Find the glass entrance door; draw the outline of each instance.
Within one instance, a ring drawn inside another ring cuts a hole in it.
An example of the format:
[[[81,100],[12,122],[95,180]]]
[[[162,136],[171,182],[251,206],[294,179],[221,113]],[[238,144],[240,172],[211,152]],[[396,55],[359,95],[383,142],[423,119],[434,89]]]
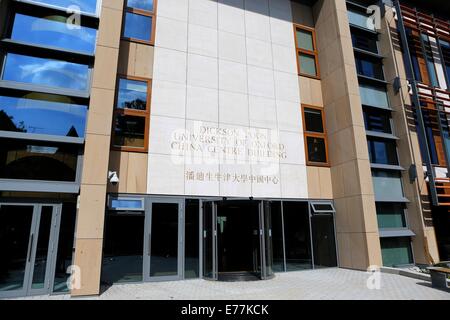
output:
[[[203,278],[211,280],[218,280],[218,272],[217,249],[217,206],[215,202],[202,202],[203,224]]]
[[[149,209],[147,210],[145,227],[146,241],[144,244],[144,280],[149,281],[174,280],[182,279],[183,261],[183,229],[184,224],[183,220],[184,204],[182,200],[162,199],[153,199],[148,202]]]
[[[53,276],[56,249],[55,240],[61,205],[0,203],[0,250],[2,257],[2,262],[0,266],[0,296],[7,297],[47,294],[51,291],[51,280]]]
[[[203,278],[212,280],[227,279],[234,277],[244,277],[244,273],[256,278],[267,279],[273,277],[272,232],[270,202],[255,202],[243,200],[237,201],[203,202]]]
[[[263,252],[261,266],[262,264],[261,277],[263,279],[269,279],[273,277],[273,258],[272,229],[271,206],[271,201],[263,201],[260,207],[260,214],[261,250]]]

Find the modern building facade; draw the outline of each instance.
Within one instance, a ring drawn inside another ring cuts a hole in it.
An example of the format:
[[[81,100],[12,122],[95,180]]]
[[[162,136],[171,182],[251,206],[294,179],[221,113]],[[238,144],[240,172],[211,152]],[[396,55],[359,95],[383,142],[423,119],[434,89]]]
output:
[[[73,296],[98,295],[101,286],[121,282],[161,281],[202,278],[214,281],[270,279],[280,272],[331,267],[365,270],[372,265],[398,267],[450,259],[449,127],[447,114],[450,107],[450,30],[448,5],[429,0],[426,6],[411,1],[271,0],[0,0],[1,56],[0,97],[0,297],[70,292]]]

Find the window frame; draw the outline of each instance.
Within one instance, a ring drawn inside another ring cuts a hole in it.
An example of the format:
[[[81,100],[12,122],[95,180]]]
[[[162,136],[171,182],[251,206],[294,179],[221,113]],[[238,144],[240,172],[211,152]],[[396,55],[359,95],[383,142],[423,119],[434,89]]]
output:
[[[388,110],[378,108],[366,107],[363,106],[363,112],[364,126],[367,132],[374,132],[386,134],[395,136],[394,126],[392,116],[390,111]],[[373,126],[370,117],[376,115],[375,116],[377,115],[381,118],[387,117],[390,132],[382,131],[372,130]]]
[[[359,76],[375,80],[376,81],[386,81],[385,71],[382,58],[379,58],[374,56],[359,52],[355,52],[355,62],[358,76]],[[364,74],[365,70],[364,69],[364,64],[368,62],[371,66],[371,73],[372,71],[376,74],[372,75]]]
[[[380,138],[382,137],[367,136],[367,142],[369,153],[369,160],[371,164],[391,166],[400,166],[400,162],[398,148],[396,141],[397,140],[390,139]],[[375,145],[371,144],[371,143],[379,142],[384,144],[387,145],[391,144],[391,146],[384,149],[383,152],[386,151],[385,155],[387,160],[392,160],[389,156],[394,156],[396,161],[397,162],[393,164],[389,163],[384,163],[376,162],[377,160],[376,154]],[[390,147],[394,147],[393,154],[389,154],[389,149]]]
[[[119,74],[117,77],[116,86],[116,92],[115,96],[114,105],[111,139],[111,149],[117,151],[133,152],[146,153],[148,152],[150,120],[150,107],[152,91],[152,79],[140,77]],[[144,146],[143,148],[134,147],[126,146],[122,146],[114,144],[115,136],[115,128],[116,120],[118,115],[129,116],[141,117],[145,119]],[[119,92],[120,81],[121,79],[145,82],[147,83],[147,94],[146,101],[147,107],[145,111],[141,110],[136,110],[124,108],[117,108],[117,106],[120,90]]]
[[[307,104],[301,104],[302,115],[303,129],[304,141],[306,166],[326,167],[330,167],[329,153],[328,148],[328,141],[326,125],[325,115],[323,107],[315,106]],[[309,160],[308,148],[308,144],[307,137],[316,138],[320,138],[324,139],[325,147],[325,152],[326,162],[315,162]],[[306,124],[305,109],[311,109],[315,110],[320,111],[322,119],[323,133],[313,132],[306,130]]]
[[[157,0],[153,0],[153,11],[149,11],[141,9],[134,8],[128,6],[128,1],[124,0],[124,8],[122,17],[122,21],[121,40],[143,44],[148,45],[154,45],[155,41],[156,16],[157,8]],[[124,35],[126,24],[126,14],[129,13],[152,18],[151,28],[152,28],[150,35],[150,40],[144,40],[136,38],[128,37]]]
[[[320,68],[319,64],[318,55],[316,35],[315,29],[313,28],[298,24],[294,24],[293,27],[295,43],[296,51],[296,55],[297,67],[298,75],[310,78],[316,79],[320,79]],[[314,76],[306,73],[302,73],[301,68],[300,58],[300,54],[308,55],[314,57],[315,64],[316,70],[316,75]],[[297,30],[301,30],[309,32],[312,34],[313,46],[313,51],[303,49],[299,47],[297,35]]]

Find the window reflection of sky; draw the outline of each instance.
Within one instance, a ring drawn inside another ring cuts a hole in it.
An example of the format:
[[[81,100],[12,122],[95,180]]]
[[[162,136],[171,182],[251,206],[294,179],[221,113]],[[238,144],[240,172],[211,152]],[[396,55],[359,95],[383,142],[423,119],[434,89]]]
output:
[[[11,130],[12,124],[18,129],[16,131],[29,133],[81,137],[84,137],[85,131],[87,108],[86,106],[57,102],[12,97],[0,96],[0,130]],[[10,120],[6,119],[4,112]]]
[[[147,96],[147,84],[146,82],[123,79],[120,79],[118,101],[118,108],[132,108],[132,104],[137,102],[139,100],[146,104]]]
[[[64,8],[66,8],[70,6],[78,6],[82,12],[96,14],[97,0],[30,0],[32,1],[47,4]]]
[[[127,0],[127,6],[133,8],[140,9],[148,11],[153,11],[153,0]]]
[[[150,41],[151,36],[152,18],[147,16],[140,15],[127,12],[125,19],[125,27],[124,36],[128,38],[137,39],[146,41]]]
[[[96,29],[88,28],[83,26],[79,28],[68,28],[65,22],[65,18],[61,16],[53,16],[46,19],[29,16],[20,14],[16,14],[15,16],[11,38],[14,40],[22,41],[35,44],[40,44],[49,46],[53,46],[65,49],[90,53],[94,53],[96,38]]]
[[[46,59],[9,53],[6,58],[2,79],[19,82],[47,86],[83,91],[87,90],[88,82],[88,66],[64,61]]]

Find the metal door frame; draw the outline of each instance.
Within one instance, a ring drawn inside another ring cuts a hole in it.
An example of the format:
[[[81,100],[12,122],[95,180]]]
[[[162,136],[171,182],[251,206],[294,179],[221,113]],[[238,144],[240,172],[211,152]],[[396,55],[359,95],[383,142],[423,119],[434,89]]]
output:
[[[216,200],[202,200],[201,203],[201,240],[201,268],[202,266],[201,277],[207,280],[218,280],[218,252],[217,247],[218,243],[217,236],[217,203],[224,200]],[[212,208],[212,218],[211,220],[212,224],[211,229],[213,233],[212,242],[213,240],[212,247],[212,277],[205,277],[203,268],[203,264],[205,249],[203,243],[205,237],[204,232],[204,214],[205,216],[204,207],[204,203],[210,203]],[[266,245],[265,216],[266,214],[264,206],[268,201],[260,200],[258,204],[258,227],[259,251],[260,255],[259,259],[260,267],[260,278],[263,280],[272,278],[274,274],[268,275],[266,264]]]
[[[28,239],[27,258],[23,281],[23,286],[20,290],[6,291],[0,291],[0,298],[19,297],[50,294],[52,291],[52,285],[54,281],[54,275],[55,271],[54,267],[56,262],[57,248],[57,235],[59,232],[59,224],[62,205],[61,203],[34,202],[11,202],[6,201],[0,202],[0,206],[33,207],[32,219]],[[44,279],[44,288],[40,289],[32,289],[31,287],[33,279],[35,258],[36,258],[37,243],[39,238],[39,230],[42,207],[52,207],[52,215],[47,255],[46,269]]]
[[[262,200],[260,204],[260,211],[259,215],[260,221],[260,239],[261,261],[262,265],[261,270],[261,279],[264,280],[273,278],[274,274],[273,269],[273,260],[272,258],[271,265],[272,272],[270,275],[267,269],[267,259],[270,259],[271,256],[267,257],[267,248],[268,244],[265,240],[269,238],[272,243],[272,222],[270,226],[266,226],[266,219],[267,215],[270,215],[270,221],[272,221],[270,203],[271,205],[271,201]],[[270,246],[270,253],[273,257],[273,242]],[[270,232],[269,233],[268,237],[266,237],[266,231]],[[269,207],[267,211],[266,213],[266,207]]]
[[[201,232],[201,260],[202,258],[201,265],[202,268],[201,273],[201,278],[208,280],[217,281],[218,279],[218,263],[217,240],[217,204],[218,200],[205,200],[207,201],[201,200],[201,221],[202,225]],[[204,218],[205,214],[204,210],[204,206],[206,203],[210,203],[212,212],[211,222],[212,224],[211,228],[212,234],[212,277],[206,277],[204,274],[203,265],[205,257],[204,258],[205,251],[205,247],[203,246],[203,242],[205,238],[204,231],[205,226],[204,223]]]
[[[42,203],[36,205],[37,211],[37,219],[40,220],[36,223],[35,238],[33,245],[33,252],[31,266],[34,266],[38,241],[39,237],[39,232],[42,210],[43,207],[52,207],[52,214],[48,247],[47,256],[45,277],[44,280],[44,287],[41,289],[32,289],[32,284],[34,271],[34,267],[30,269],[30,278],[28,282],[27,296],[48,294],[53,291],[52,283],[54,282],[55,267],[57,251],[57,234],[59,234],[59,224],[62,205]]]
[[[184,238],[185,234],[184,217],[184,209],[185,203],[184,199],[178,198],[147,198],[145,202],[145,219],[144,236],[143,269],[143,282],[154,282],[163,281],[182,280],[184,277]],[[151,234],[152,227],[153,207],[153,203],[172,204],[178,204],[178,236],[177,271],[177,275],[171,276],[150,276],[151,258],[152,232]]]

